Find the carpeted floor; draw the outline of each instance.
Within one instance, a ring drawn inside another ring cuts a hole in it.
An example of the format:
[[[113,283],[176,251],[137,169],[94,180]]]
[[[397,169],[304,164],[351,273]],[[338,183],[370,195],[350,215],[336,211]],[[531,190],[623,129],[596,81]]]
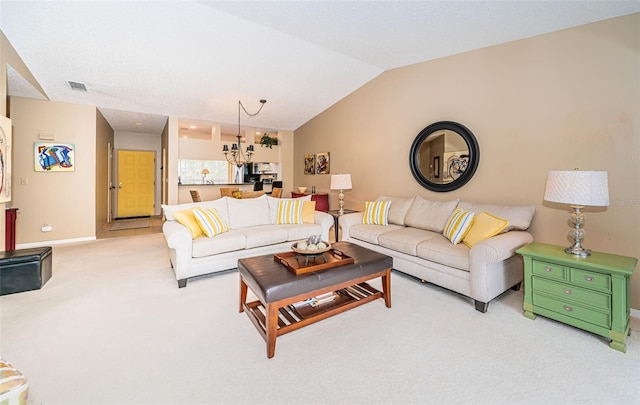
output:
[[[236,272],[190,280],[186,288],[178,289],[162,233],[53,246],[54,276],[42,290],[0,297],[1,355],[29,377],[32,404],[480,404],[633,404],[640,399],[640,322],[634,318],[626,355],[609,348],[606,339],[544,318],[528,319],[522,315],[522,292],[510,291],[491,303],[485,315],[474,310],[472,300],[434,286],[426,285],[396,273],[392,274],[392,308],[387,309],[381,299],[278,338],[274,359],[267,359],[265,343],[245,314],[238,313],[238,277]]]

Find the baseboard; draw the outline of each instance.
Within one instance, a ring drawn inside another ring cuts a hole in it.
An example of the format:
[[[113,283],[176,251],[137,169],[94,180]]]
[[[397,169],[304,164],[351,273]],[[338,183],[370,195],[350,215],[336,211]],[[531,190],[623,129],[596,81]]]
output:
[[[62,244],[90,241],[96,240],[95,236],[92,237],[78,238],[61,240],[45,241],[29,243],[17,244],[15,249],[22,249],[47,246]]]
[[[630,317],[637,318],[635,319],[640,319],[640,310],[638,310],[631,308],[630,311]]]

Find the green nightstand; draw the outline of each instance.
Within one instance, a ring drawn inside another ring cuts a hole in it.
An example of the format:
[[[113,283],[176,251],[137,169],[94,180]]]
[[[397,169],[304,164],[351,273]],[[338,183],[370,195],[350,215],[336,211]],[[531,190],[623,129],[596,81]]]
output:
[[[610,347],[626,353],[626,338],[630,332],[629,320],[630,310],[630,279],[638,260],[635,258],[597,252],[592,252],[591,256],[584,258],[564,253],[564,247],[540,243],[532,243],[515,251],[524,257],[524,316],[534,320],[537,315],[541,315],[611,339]]]

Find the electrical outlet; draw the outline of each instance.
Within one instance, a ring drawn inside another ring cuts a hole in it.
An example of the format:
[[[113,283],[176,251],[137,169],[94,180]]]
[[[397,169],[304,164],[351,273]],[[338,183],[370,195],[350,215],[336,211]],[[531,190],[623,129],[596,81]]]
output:
[[[41,228],[42,233],[43,232],[48,232],[52,231],[52,227],[47,225],[46,225]]]

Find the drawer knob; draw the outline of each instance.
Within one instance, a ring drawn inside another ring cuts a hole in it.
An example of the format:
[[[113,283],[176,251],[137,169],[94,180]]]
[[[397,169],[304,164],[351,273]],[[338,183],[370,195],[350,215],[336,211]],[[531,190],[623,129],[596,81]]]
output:
[[[572,294],[572,290],[567,288],[565,288],[563,289],[566,294]]]
[[[590,282],[594,281],[594,277],[592,276],[584,276],[584,279],[589,282]]]
[[[573,308],[569,306],[565,306],[567,305],[563,306],[564,310],[568,312],[572,312],[573,310]]]
[[[544,269],[546,272],[552,272],[553,270],[553,268],[551,267],[545,266]]]

